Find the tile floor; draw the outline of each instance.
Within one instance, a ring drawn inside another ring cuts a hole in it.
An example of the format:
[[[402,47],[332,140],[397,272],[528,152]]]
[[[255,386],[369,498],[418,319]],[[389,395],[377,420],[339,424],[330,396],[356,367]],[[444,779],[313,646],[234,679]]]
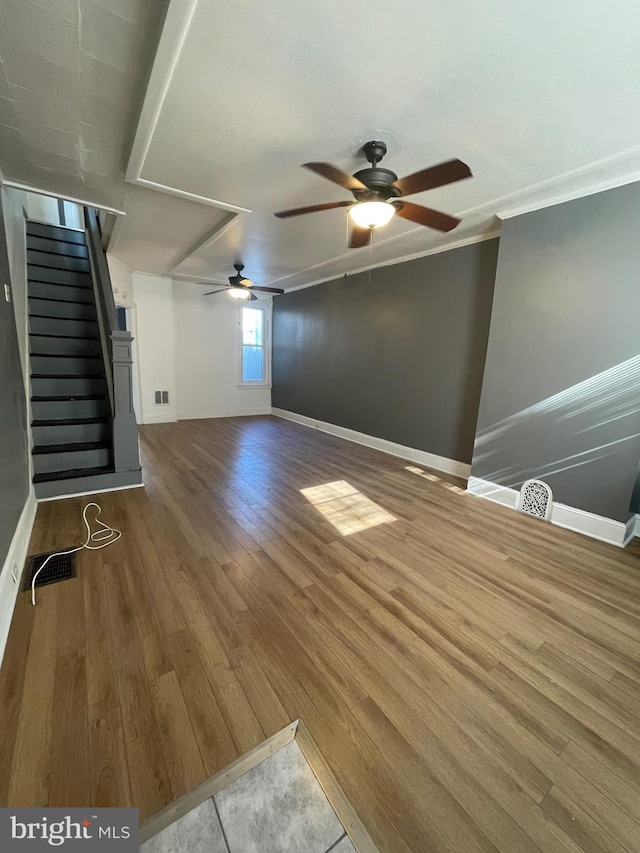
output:
[[[281,749],[157,834],[141,846],[142,853],[355,853],[355,849],[327,799],[297,743],[293,740]]]

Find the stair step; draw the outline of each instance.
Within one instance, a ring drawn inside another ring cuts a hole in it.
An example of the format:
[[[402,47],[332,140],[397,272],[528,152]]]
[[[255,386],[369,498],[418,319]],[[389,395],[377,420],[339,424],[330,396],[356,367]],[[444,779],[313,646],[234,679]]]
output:
[[[42,419],[38,419],[32,420],[31,425],[32,427],[65,426],[89,424],[108,423],[109,419],[106,417],[88,417],[90,418]]]
[[[102,467],[79,469],[74,469],[70,471],[63,471],[51,472],[39,474],[35,474],[33,478],[33,483],[48,482],[61,480],[95,476],[103,474],[112,473],[114,469],[110,466],[102,466]]]
[[[48,282],[54,284],[65,284],[72,286],[91,288],[92,284],[91,276],[89,272],[78,271],[63,269],[56,269],[35,265],[28,265],[27,270],[27,279],[31,281]]]
[[[29,281],[28,286],[28,294],[29,298],[38,298],[50,300],[69,302],[78,302],[82,304],[94,304],[93,290],[90,288],[78,287],[71,285],[60,283],[51,283],[45,282]]]
[[[35,336],[31,333],[29,337],[31,349],[30,354],[36,356],[75,357],[101,357],[102,353],[100,342],[98,338],[74,337],[57,337],[42,335]]]
[[[77,395],[73,396],[67,395],[45,395],[33,396],[30,398],[32,402],[50,402],[73,401],[98,400],[106,400],[106,395],[94,394],[89,394],[85,395]],[[66,374],[64,378],[69,378]]]
[[[97,323],[96,316],[95,304],[60,302],[53,300],[38,299],[29,301],[29,317],[41,320],[59,320],[77,322],[88,322]]]
[[[99,339],[99,333],[97,321],[63,317],[40,317],[30,316],[29,321],[30,336],[40,335],[44,337],[67,339],[81,338],[86,339]]]
[[[32,449],[32,455],[39,455],[61,453],[72,453],[108,449],[110,445],[106,442],[81,442],[83,443],[66,444],[44,445],[34,446]]]
[[[99,355],[89,355],[85,353],[81,353],[77,354],[73,353],[67,353],[31,351],[30,354],[31,357],[40,358],[67,359],[78,359],[82,358],[88,360],[93,361],[97,359],[101,360]]]
[[[83,373],[79,374],[65,373],[33,373],[30,375],[32,379],[104,379],[104,373]]]
[[[44,447],[48,448],[55,447],[73,448],[83,445],[83,449],[96,449],[100,443],[111,442],[112,434],[111,419],[105,416],[85,417],[77,417],[66,413],[67,417],[53,418],[37,418],[32,421],[32,432],[34,448]]]
[[[59,423],[65,420],[89,419],[110,420],[111,413],[109,401],[105,394],[93,394],[59,395],[45,394],[31,397],[31,409],[34,420],[45,422]]]
[[[93,335],[90,336],[84,335],[58,334],[42,332],[30,332],[29,334],[30,338],[51,338],[67,340],[77,340],[94,341],[99,340],[99,335]]]
[[[109,443],[105,441],[97,441],[93,442],[78,442],[35,446],[32,450],[34,474],[43,474],[55,471],[70,471],[83,468],[107,466],[112,464],[112,453]]]
[[[75,258],[59,255],[49,252],[43,252],[31,249],[27,249],[27,264],[57,269],[84,271],[90,271],[90,266],[88,258]]]
[[[88,258],[88,247],[84,244],[74,243],[66,241],[59,241],[54,238],[31,235],[27,235],[27,248],[48,253],[71,257]]]
[[[55,375],[43,374],[45,375],[31,374],[31,388],[33,396],[68,396],[103,395],[106,391],[106,379],[102,374],[90,376],[69,374]]]
[[[51,375],[56,376],[68,374],[87,376],[103,375],[104,363],[102,358],[98,356],[41,355],[32,353],[30,356],[31,368],[35,375]]]
[[[80,230],[68,228],[61,226],[55,226],[29,220],[27,220],[26,226],[27,234],[31,236],[40,236],[63,241],[82,244],[86,242],[85,232]]]

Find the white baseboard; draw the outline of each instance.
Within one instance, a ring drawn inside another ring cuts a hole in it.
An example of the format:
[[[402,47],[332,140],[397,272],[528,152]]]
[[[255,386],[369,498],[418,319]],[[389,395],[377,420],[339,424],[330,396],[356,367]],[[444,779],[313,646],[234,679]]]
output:
[[[143,416],[142,423],[144,425],[148,424],[169,423],[174,423],[178,420],[175,411],[156,415],[151,415]]]
[[[384,439],[372,436],[285,410],[277,408],[271,408],[271,414],[333,435],[404,459],[416,462],[420,464],[460,478],[468,478],[471,466],[462,462],[398,444]]]
[[[21,587],[24,566],[36,513],[37,503],[32,490],[27,498],[10,545],[8,553],[0,574],[0,666],[3,658],[16,600]],[[17,583],[13,580],[11,572],[15,565],[17,569]]]
[[[634,524],[633,536],[636,537],[640,537],[640,514],[635,515]]]
[[[125,490],[136,488],[145,488],[144,482],[131,484],[126,485],[80,492],[48,497],[39,498],[36,502],[41,503],[60,500],[65,500],[70,498],[91,496],[93,495]]]
[[[607,543],[624,548],[633,537],[635,524],[633,518],[626,524],[573,507],[554,502],[550,520],[552,524],[575,531]],[[517,505],[519,494],[517,490],[475,477],[471,476],[468,481],[467,492],[474,495],[500,504],[515,509]]]
[[[178,412],[178,420],[197,419],[208,419],[247,416],[270,415],[272,411],[270,406],[236,409],[213,411],[190,411]]]

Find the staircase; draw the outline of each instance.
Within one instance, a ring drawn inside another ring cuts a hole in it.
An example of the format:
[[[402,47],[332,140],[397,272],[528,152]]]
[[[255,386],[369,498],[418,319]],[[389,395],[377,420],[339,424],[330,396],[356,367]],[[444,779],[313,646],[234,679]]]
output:
[[[86,234],[79,230],[27,221],[27,268],[29,307],[31,394],[34,482],[37,497],[49,497],[127,485],[132,479],[139,482],[139,469],[136,476],[117,474],[114,466],[113,421],[106,370],[111,364],[104,352]]]

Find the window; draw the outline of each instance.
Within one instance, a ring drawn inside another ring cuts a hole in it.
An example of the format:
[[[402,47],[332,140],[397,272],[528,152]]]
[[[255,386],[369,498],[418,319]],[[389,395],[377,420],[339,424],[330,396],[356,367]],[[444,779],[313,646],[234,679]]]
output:
[[[241,306],[240,333],[240,384],[254,386],[258,385],[265,386],[270,384],[269,343],[269,304],[265,303],[251,306]]]

